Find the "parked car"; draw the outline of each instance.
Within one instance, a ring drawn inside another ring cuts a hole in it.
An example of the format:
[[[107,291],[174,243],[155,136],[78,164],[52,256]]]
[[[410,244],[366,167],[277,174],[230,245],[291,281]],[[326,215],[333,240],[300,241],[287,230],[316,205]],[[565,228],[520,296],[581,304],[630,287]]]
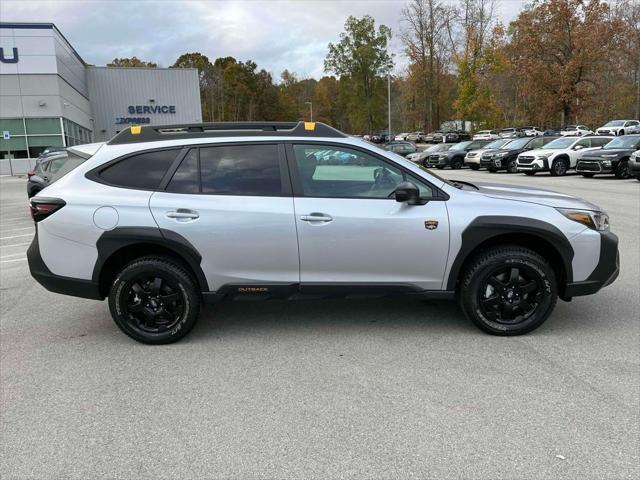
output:
[[[469,151],[479,149],[491,142],[488,140],[468,140],[452,145],[450,149],[436,153],[431,153],[428,158],[426,167],[442,169],[448,166],[452,169],[458,169],[463,168],[465,156]]]
[[[414,143],[406,141],[394,141],[386,144],[384,146],[385,149],[401,155],[405,156],[409,154],[414,153],[418,150]]]
[[[602,135],[612,135],[617,136],[629,134],[640,134],[640,122],[637,120],[613,120],[608,122],[603,126],[596,129],[596,133]]]
[[[523,132],[524,136],[530,137],[535,136],[543,136],[544,132],[537,127],[533,126],[523,126],[525,127],[521,127],[521,131]]]
[[[511,141],[513,139],[503,138],[499,138],[487,144],[481,148],[469,151],[465,156],[464,164],[473,170],[480,170],[480,162],[482,153],[486,151],[493,150],[497,150],[501,148]]]
[[[471,136],[468,132],[462,131],[448,131],[443,134],[445,144],[446,143],[455,143],[468,140],[471,140]]]
[[[485,167],[489,172],[494,173],[500,170],[506,170],[510,173],[517,173],[517,158],[519,154],[523,152],[540,148],[544,145],[555,139],[557,137],[523,137],[514,139],[497,150],[490,150],[486,151],[482,154],[480,163],[481,167]]]
[[[582,125],[566,125],[560,132],[560,136],[581,136],[590,135],[595,133],[586,126]]]
[[[27,190],[27,194],[29,198],[34,196],[48,186],[57,181],[64,175],[84,162],[86,158],[66,151],[66,150],[52,152],[43,158],[40,163],[37,163],[33,171],[28,173]]]
[[[433,132],[433,134],[430,140],[434,143],[443,143],[445,134],[443,131],[438,130],[438,131]]]
[[[92,157],[29,201],[37,232],[27,253],[31,275],[46,288],[54,292],[99,300],[108,298],[110,312],[118,328],[135,340],[151,344],[168,344],[183,337],[195,326],[202,303],[238,299],[296,298],[314,296],[410,294],[412,298],[457,298],[465,315],[483,331],[502,336],[526,334],[549,319],[557,300],[592,294],[614,281],[618,273],[618,238],[609,231],[609,217],[600,207],[566,194],[514,186],[473,184],[445,180],[402,158],[320,123],[241,123],[232,131],[213,124],[173,126],[134,126],[122,131],[104,145],[70,147],[71,153]],[[348,165],[318,165],[315,152],[329,149],[355,156],[360,162]]]
[[[473,135],[472,139],[475,140],[493,140],[501,138],[497,131],[495,130],[480,130]]]
[[[629,161],[630,157],[636,150],[640,149],[640,135],[626,135],[615,138],[601,149],[585,153],[578,161],[576,171],[580,173],[585,177],[592,177],[597,174],[608,174],[612,173],[618,178],[629,178]]]
[[[499,134],[501,138],[518,138],[524,136],[524,133],[518,128],[505,128],[501,130],[500,129]]]
[[[439,143],[433,145],[425,150],[416,152],[407,156],[407,158],[416,163],[425,167],[428,165],[428,160],[430,155],[435,154],[449,150],[453,146],[456,144],[452,143]]]
[[[568,170],[575,169],[580,154],[586,151],[596,150],[601,148],[612,140],[615,137],[607,136],[589,136],[585,137],[563,137],[557,138],[538,149],[525,152],[518,155],[517,160],[517,170],[528,175],[534,175],[539,172],[550,171],[552,176],[562,176],[566,174]]]
[[[436,152],[442,146],[447,144],[434,144],[436,145],[431,145],[423,150],[414,152],[407,155],[406,156],[407,159],[415,163],[423,164],[423,160],[432,152]]]
[[[425,143],[438,143],[442,142],[443,138],[443,136],[442,138],[443,132],[440,130],[436,130],[436,131],[426,134],[424,140]]]
[[[548,129],[543,132],[543,136],[552,136],[550,137],[560,136],[560,132],[562,131],[562,128],[552,128]]]
[[[629,175],[635,178],[640,182],[640,150],[638,150],[631,154],[629,161]]]
[[[406,140],[409,141],[416,143],[420,143],[424,142],[425,133],[421,132],[413,132],[409,134],[408,133]]]
[[[399,141],[403,141],[407,140],[407,136],[409,135],[409,132],[403,132],[405,133],[401,133],[395,136],[394,140]]]

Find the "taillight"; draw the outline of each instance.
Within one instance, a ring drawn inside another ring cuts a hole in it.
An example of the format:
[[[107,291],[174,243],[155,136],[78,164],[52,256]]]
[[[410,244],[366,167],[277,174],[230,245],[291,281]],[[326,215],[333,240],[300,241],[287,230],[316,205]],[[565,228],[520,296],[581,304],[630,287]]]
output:
[[[30,202],[30,210],[33,221],[38,222],[46,218],[62,208],[66,203],[64,200],[56,198],[33,198]]]
[[[35,171],[34,170],[30,170],[27,172],[27,176],[30,180],[31,177],[35,175]]]

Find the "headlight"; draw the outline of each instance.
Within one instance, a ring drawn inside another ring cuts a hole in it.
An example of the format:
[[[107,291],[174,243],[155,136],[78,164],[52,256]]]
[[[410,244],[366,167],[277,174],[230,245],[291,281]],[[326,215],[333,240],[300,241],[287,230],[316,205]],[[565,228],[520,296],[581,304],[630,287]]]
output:
[[[609,230],[609,216],[603,212],[597,212],[586,210],[575,210],[558,208],[557,210],[567,218],[574,221],[581,223],[590,228],[599,231],[605,231]]]
[[[542,160],[544,161],[548,160],[548,157],[546,156],[536,156],[537,161],[538,160]]]
[[[509,153],[507,152],[500,152],[495,155],[496,157],[501,158],[507,155]]]

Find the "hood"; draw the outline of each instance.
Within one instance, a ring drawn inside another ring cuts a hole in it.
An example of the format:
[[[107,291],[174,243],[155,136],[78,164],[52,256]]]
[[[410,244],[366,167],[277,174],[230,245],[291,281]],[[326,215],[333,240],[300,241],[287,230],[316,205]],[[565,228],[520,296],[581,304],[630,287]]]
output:
[[[614,158],[618,157],[632,153],[636,149],[607,149],[599,148],[588,152],[588,157],[593,158]],[[614,155],[611,157],[603,157],[606,155]],[[585,156],[581,157],[585,159]]]
[[[558,208],[572,208],[599,211],[601,208],[580,198],[548,190],[529,187],[523,187],[511,185],[490,183],[473,183],[479,189],[479,193],[491,197],[533,203]]]

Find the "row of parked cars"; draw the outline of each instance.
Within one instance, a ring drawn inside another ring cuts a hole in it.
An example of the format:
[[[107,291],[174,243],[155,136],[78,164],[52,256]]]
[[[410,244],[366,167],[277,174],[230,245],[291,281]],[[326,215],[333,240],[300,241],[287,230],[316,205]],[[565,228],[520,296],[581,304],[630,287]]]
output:
[[[448,167],[456,170],[465,166],[475,170],[483,168],[490,172],[496,172],[502,170],[512,173],[520,172],[530,176],[540,172],[550,172],[552,176],[562,176],[573,169],[585,177],[592,177],[598,174],[613,174],[618,178],[640,177],[639,155],[640,145],[640,134],[616,136],[591,134],[584,136],[544,136],[509,138],[501,138],[493,140],[469,140],[461,142],[436,144],[421,151],[415,151],[404,155],[410,160],[429,168],[442,169]],[[392,145],[388,149],[399,152],[393,149]]]
[[[408,141],[416,143],[452,143],[467,140],[494,140],[502,138],[512,138],[546,136],[567,136],[606,135],[618,136],[632,134],[640,134],[640,120],[612,120],[594,131],[585,125],[567,125],[563,127],[544,130],[535,126],[510,127],[499,130],[479,130],[472,137],[468,132],[460,131],[445,131],[439,130],[426,134],[422,132],[400,133],[390,138],[388,134],[377,134],[364,139],[379,143],[384,143],[388,141]]]

